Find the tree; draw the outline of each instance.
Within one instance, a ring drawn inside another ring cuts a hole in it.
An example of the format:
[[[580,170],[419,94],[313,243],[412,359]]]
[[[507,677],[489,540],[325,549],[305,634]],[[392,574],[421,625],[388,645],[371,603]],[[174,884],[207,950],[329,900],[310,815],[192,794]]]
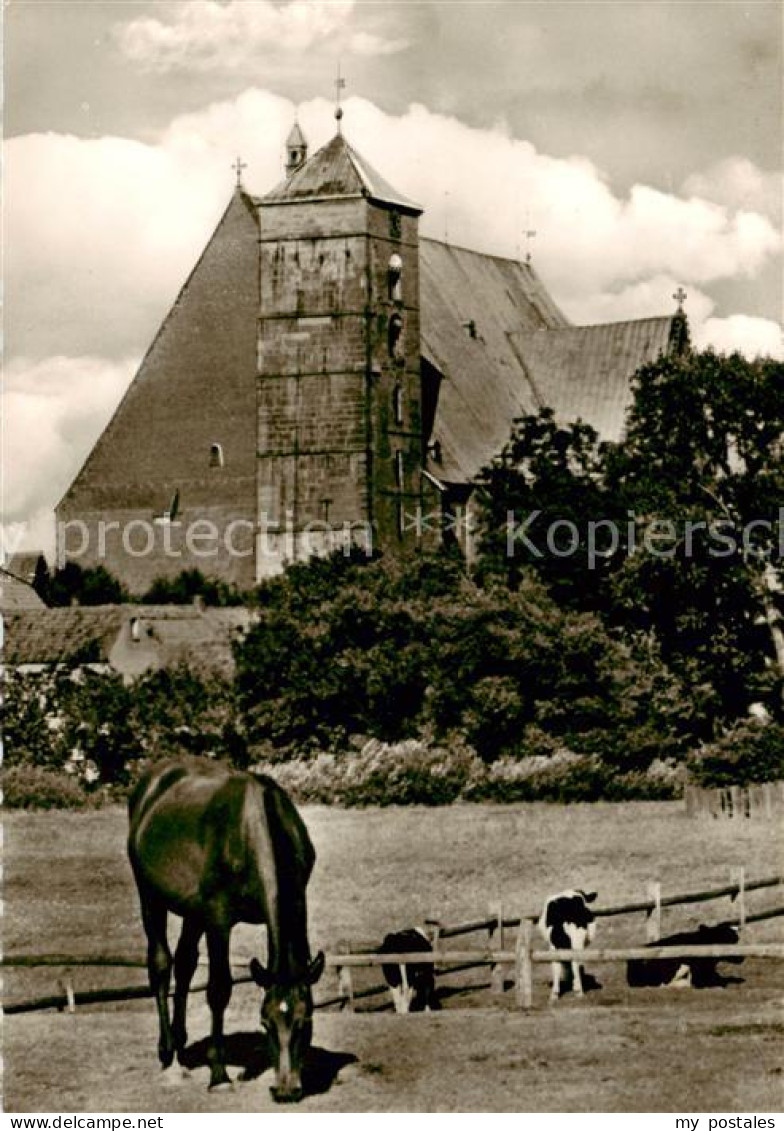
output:
[[[655,630],[665,656],[684,673],[712,684],[718,713],[728,718],[743,714],[754,698],[780,704],[784,678],[784,634],[782,630],[782,503],[784,499],[784,365],[768,358],[750,361],[737,354],[726,356],[707,351],[662,358],[638,371],[625,442],[607,454],[606,485],[634,518],[636,546],[627,552],[613,581],[616,604],[626,624]]]
[[[125,603],[130,600],[128,590],[103,566],[85,569],[73,562],[68,562],[65,566],[42,579],[38,590],[43,600],[50,606],[65,606],[73,604],[88,606]]]
[[[607,445],[601,443],[595,430],[582,422],[560,425],[549,408],[518,419],[506,447],[478,476],[478,499],[482,528],[477,576],[481,581],[501,577],[511,589],[517,587],[525,573],[535,570],[559,602],[580,609],[607,609],[607,581],[621,548],[613,534],[624,527],[622,511],[605,485]]]
[[[535,571],[559,604],[597,613],[628,641],[650,639],[663,660],[689,687],[701,723],[697,732],[711,738],[717,722],[742,716],[756,699],[780,710],[784,677],[784,601],[782,597],[782,548],[784,537],[784,368],[779,362],[685,351],[643,367],[635,377],[625,438],[619,444],[600,444],[594,432],[583,424],[557,425],[550,411],[519,419],[509,443],[478,480],[485,520],[476,577],[485,581],[501,578],[514,589],[526,572]]]

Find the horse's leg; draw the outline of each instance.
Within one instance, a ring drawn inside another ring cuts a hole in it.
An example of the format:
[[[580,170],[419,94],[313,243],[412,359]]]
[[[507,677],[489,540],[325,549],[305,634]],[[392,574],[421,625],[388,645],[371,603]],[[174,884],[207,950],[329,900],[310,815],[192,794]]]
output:
[[[181,1061],[181,1054],[187,1043],[186,1018],[187,1000],[190,984],[198,962],[198,947],[204,928],[197,920],[185,918],[183,922],[182,930],[174,957],[175,987],[172,1031],[175,1047]]]
[[[166,931],[167,915],[166,907],[149,894],[142,894],[141,899],[142,918],[148,941],[148,972],[151,990],[156,1000],[159,1018],[159,1037],[158,1054],[163,1069],[170,1067],[174,1057],[174,1043],[169,1015],[168,998],[170,984],[172,957],[168,944]]]
[[[210,1088],[231,1083],[226,1070],[226,1059],[223,1030],[224,1014],[231,995],[232,981],[229,960],[229,940],[230,928],[212,925],[207,930],[207,938],[209,958],[209,973],[207,997],[212,1016],[211,1040],[209,1054],[209,1062],[211,1071]]]

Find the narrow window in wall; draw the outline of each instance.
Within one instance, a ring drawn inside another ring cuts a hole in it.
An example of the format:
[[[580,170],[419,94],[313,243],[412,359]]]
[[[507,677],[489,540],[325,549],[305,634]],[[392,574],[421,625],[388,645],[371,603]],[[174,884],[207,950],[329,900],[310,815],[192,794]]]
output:
[[[395,314],[389,319],[388,332],[388,351],[390,358],[398,364],[403,363],[402,346],[403,320],[399,314]]]
[[[218,443],[212,443],[210,450],[210,457],[209,464],[210,468],[220,468],[224,466],[224,456],[222,446]]]
[[[395,481],[398,488],[402,489],[404,485],[404,461],[403,452],[398,449],[395,453]]]
[[[393,253],[389,260],[387,273],[388,295],[389,300],[396,302],[402,302],[402,277],[403,261],[399,254]]]
[[[393,390],[393,411],[394,421],[396,425],[400,426],[404,423],[403,408],[403,388],[398,383]]]
[[[159,514],[153,516],[154,523],[160,525],[167,525],[174,522],[179,511],[179,503],[180,501],[179,490],[175,490],[168,508]]]

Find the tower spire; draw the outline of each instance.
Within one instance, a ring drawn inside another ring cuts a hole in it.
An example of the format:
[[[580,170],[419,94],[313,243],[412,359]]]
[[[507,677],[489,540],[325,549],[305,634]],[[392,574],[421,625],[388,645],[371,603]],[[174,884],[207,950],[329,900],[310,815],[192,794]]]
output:
[[[308,145],[296,118],[286,141],[286,149],[287,157],[285,169],[288,178],[307,160],[308,152]]]

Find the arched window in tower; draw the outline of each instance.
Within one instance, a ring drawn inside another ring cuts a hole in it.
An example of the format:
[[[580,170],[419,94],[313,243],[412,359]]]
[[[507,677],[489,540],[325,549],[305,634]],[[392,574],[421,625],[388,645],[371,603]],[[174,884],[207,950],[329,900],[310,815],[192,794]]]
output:
[[[222,468],[224,465],[224,458],[222,446],[218,443],[213,443],[210,449],[209,468]]]
[[[388,297],[390,301],[398,302],[402,302],[403,297],[402,292],[402,277],[403,261],[399,254],[393,253],[389,260],[387,274]]]
[[[403,408],[403,390],[401,385],[397,384],[394,388],[392,401],[393,405],[393,413],[394,423],[400,427],[404,421]]]
[[[390,318],[388,328],[388,352],[391,359],[397,363],[403,363],[402,348],[403,318],[397,313]]]

